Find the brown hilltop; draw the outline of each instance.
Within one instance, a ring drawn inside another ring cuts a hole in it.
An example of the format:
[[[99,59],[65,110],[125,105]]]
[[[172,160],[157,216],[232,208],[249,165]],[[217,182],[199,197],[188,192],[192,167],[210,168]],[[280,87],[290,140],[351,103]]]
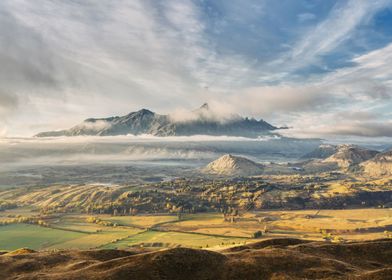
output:
[[[50,252],[37,252],[14,255],[0,255],[0,279],[87,279],[115,280],[138,279],[169,279],[174,280],[185,279],[189,280],[228,279],[375,279],[391,279],[392,265],[392,240],[382,240],[337,244],[321,242],[315,242],[284,238],[286,239],[271,239],[218,252],[182,248],[178,248],[152,252],[133,252],[117,250],[66,251]]]
[[[234,176],[242,176],[262,174],[263,166],[246,158],[232,155],[230,154],[226,154],[217,159],[206,166],[203,171],[206,173],[219,175]]]
[[[346,168],[355,165],[359,164],[372,158],[376,156],[380,152],[371,150],[354,145],[349,145],[345,144],[337,146],[336,152],[324,160],[325,163],[336,163],[339,167]]]
[[[381,153],[377,155],[373,158],[367,161],[362,163],[361,166],[363,169],[364,173],[365,173],[372,176],[391,176],[392,174],[392,151],[386,151],[388,152]]]

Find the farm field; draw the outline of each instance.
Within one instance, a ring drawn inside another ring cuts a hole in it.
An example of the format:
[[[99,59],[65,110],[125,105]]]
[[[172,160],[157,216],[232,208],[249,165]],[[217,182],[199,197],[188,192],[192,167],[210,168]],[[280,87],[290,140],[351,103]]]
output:
[[[175,215],[154,215],[132,216],[115,216],[115,217],[108,215],[99,215],[96,217],[98,217],[106,221],[111,221],[109,222],[120,224],[118,225],[131,226],[140,227],[144,228],[148,228],[163,223],[173,222],[178,220],[178,217]]]
[[[80,238],[84,236],[84,234],[75,232],[58,230],[34,225],[20,224],[14,224],[0,227],[0,250],[14,250],[20,248],[26,247],[34,250],[45,249],[57,246],[64,243]]]
[[[244,244],[250,241],[248,238],[234,238],[230,237],[206,235],[194,233],[171,232],[149,231],[123,239],[118,242],[109,244],[101,247],[105,249],[124,249],[135,246],[150,247],[173,247],[180,246],[192,248],[205,248],[205,249],[217,247],[225,247]]]
[[[135,247],[151,247],[155,249],[178,246],[209,249],[229,247],[255,241],[254,234],[259,231],[263,233],[258,239],[281,237],[289,237],[316,240],[323,240],[326,234],[337,236],[342,240],[367,240],[385,238],[388,232],[392,231],[392,210],[387,208],[381,209],[370,208],[366,209],[322,210],[270,211],[245,212],[237,215],[233,221],[225,221],[222,213],[183,214],[180,220],[177,215],[160,214],[156,215],[116,216],[106,215],[93,215],[97,222],[88,222],[89,215],[73,213],[50,217],[45,220],[47,227],[29,224],[18,224],[4,225],[0,227],[0,250],[12,250],[24,247],[35,249],[71,249],[112,248],[125,249]],[[8,210],[7,215],[15,215],[21,211],[15,212]],[[6,218],[3,213],[2,219]]]
[[[267,230],[266,237],[288,236],[297,238],[316,239],[322,239],[321,230],[335,234],[338,234],[348,240],[374,239],[385,237],[385,231],[392,231],[392,210],[388,209],[368,209],[326,210],[270,211],[251,212],[245,213],[236,218],[235,223],[223,222],[223,218],[221,214],[216,213],[189,215],[185,215],[182,221],[174,223],[163,224],[158,228],[168,231],[178,231],[229,236],[234,237],[251,237],[254,232],[261,230]]]
[[[78,238],[67,241],[48,247],[48,249],[87,249],[100,248],[106,245],[121,239],[137,234],[142,231],[135,229],[113,228],[115,229],[109,229],[98,233],[92,234],[86,234]]]

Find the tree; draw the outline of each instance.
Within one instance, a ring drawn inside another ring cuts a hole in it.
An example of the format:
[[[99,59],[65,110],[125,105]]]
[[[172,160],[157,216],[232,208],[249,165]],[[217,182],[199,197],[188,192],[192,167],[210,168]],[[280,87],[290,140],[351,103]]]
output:
[[[257,231],[253,233],[253,238],[258,238],[262,237],[262,232],[261,231]]]

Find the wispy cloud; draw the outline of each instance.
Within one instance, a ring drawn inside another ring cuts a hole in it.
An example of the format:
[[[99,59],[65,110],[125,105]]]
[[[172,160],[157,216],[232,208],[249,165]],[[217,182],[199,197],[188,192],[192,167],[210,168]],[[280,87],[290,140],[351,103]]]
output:
[[[61,1],[40,0],[35,2],[20,0],[13,1],[5,0],[0,5],[0,36],[3,37],[0,44],[0,62],[3,66],[0,73],[0,94],[4,101],[0,107],[8,113],[15,110],[19,105],[18,113],[27,115],[36,112],[37,121],[49,119],[53,113],[71,115],[69,123],[97,114],[120,114],[146,106],[162,108],[164,102],[168,108],[181,104],[189,107],[204,100],[211,93],[206,89],[212,85],[218,91],[224,91],[230,88],[240,86],[242,80],[249,72],[248,66],[239,55],[227,56],[220,54],[203,35],[206,28],[201,19],[200,11],[193,1],[129,1],[119,0],[108,2]],[[55,105],[61,100],[67,104],[61,109]]]
[[[302,13],[297,16],[299,21],[301,22],[305,22],[307,21],[314,20],[316,17],[316,15],[311,13]]]
[[[349,40],[359,25],[371,19],[375,13],[391,4],[390,0],[361,1],[355,0],[348,0],[350,1],[338,2],[332,10],[327,18],[319,23],[304,34],[303,38],[296,43],[287,55],[281,59],[283,65],[293,71],[294,70],[317,63],[322,56],[327,54],[339,46],[345,41]]]
[[[217,105],[226,108],[235,109],[272,119],[283,124],[287,124],[293,128],[289,133],[293,135],[326,136],[347,134],[348,135],[377,137],[382,136],[391,136],[388,128],[391,123],[387,115],[391,106],[392,88],[392,71],[390,67],[392,54],[392,43],[383,48],[357,57],[353,59],[354,66],[341,69],[322,76],[321,78],[299,83],[288,83],[271,86],[253,87],[242,91],[238,94],[229,96]]]

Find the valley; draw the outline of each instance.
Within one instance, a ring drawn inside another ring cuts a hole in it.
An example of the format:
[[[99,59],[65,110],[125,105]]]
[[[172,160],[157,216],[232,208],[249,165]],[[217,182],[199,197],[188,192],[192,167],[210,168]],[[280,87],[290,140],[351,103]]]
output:
[[[37,250],[111,248],[127,249],[135,247],[150,247],[154,249],[171,248],[180,246],[193,248],[220,249],[250,243],[264,238],[289,237],[313,240],[328,240],[336,242],[388,238],[392,231],[391,190],[392,178],[373,179],[345,174],[338,172],[331,172],[309,175],[265,175],[250,177],[218,178],[180,178],[170,181],[132,185],[101,185],[97,184],[57,185],[46,187],[11,188],[0,192],[0,200],[4,210],[0,212],[0,249],[11,250],[26,247]]]
[[[382,160],[388,163],[388,152],[381,152],[353,145],[322,145],[304,155],[298,154],[291,161],[264,159],[271,155],[259,153],[248,154],[238,153],[252,142],[236,143],[237,152],[228,154],[207,149],[199,150],[196,158],[173,158],[161,157],[140,161],[132,160],[126,161],[91,163],[87,162],[46,165],[17,166],[13,169],[3,170],[2,185],[0,192],[0,252],[0,264],[19,254],[34,259],[40,254],[49,254],[51,259],[56,254],[76,254],[114,252],[118,254],[134,254],[143,258],[145,254],[160,254],[164,252],[175,252],[182,248],[190,254],[186,259],[192,258],[201,250],[226,256],[227,252],[242,252],[243,248],[252,248],[258,255],[266,253],[253,247],[264,242],[273,244],[288,241],[289,246],[278,254],[292,254],[295,244],[324,244],[330,246],[350,246],[359,242],[388,242],[392,236],[392,176],[389,172],[369,174],[367,166]],[[87,151],[93,158],[101,155],[101,143],[88,146]],[[192,154],[198,146],[183,142],[180,148]],[[124,149],[135,151],[121,143],[121,149],[115,151],[119,156]],[[81,263],[96,262],[85,255]],[[170,149],[178,148],[176,142],[167,144]],[[49,153],[58,153],[52,147]],[[116,143],[111,151],[120,147]],[[384,170],[389,171],[387,163]],[[213,147],[220,146],[218,141]]]

